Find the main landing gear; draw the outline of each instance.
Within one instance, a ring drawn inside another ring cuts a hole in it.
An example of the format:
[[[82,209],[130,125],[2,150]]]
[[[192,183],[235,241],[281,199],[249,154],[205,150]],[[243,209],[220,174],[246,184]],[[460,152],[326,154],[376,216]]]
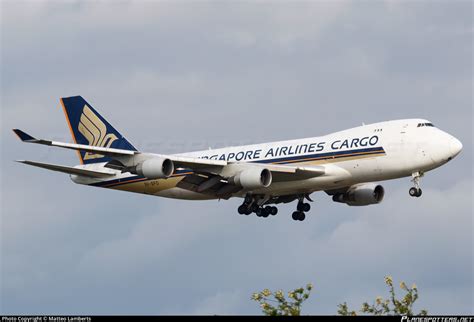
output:
[[[292,217],[293,220],[298,221],[303,221],[305,218],[306,217],[305,212],[308,212],[311,208],[310,204],[308,203],[304,203],[304,198],[302,197],[300,197],[297,206],[297,211],[293,212]]]
[[[244,200],[243,204],[238,207],[238,213],[242,215],[249,215],[254,212],[258,217],[263,217],[265,218],[271,215],[273,216],[278,213],[278,208],[274,206],[264,205],[267,203],[272,203],[289,202],[296,199],[296,197],[296,196],[287,201],[276,200],[269,197],[263,196],[257,196],[247,195]],[[302,195],[297,198],[298,199],[297,210],[293,212],[292,216],[293,220],[298,221],[302,221],[306,218],[305,212],[308,212],[311,208],[310,204],[303,202],[305,198],[312,202],[308,195]]]
[[[238,214],[249,215],[254,212],[258,217],[263,217],[265,218],[271,215],[273,216],[277,214],[278,210],[276,206],[263,206],[266,200],[262,199],[255,200],[252,196],[247,195],[242,205],[238,207]]]
[[[422,195],[422,191],[420,187],[420,180],[424,173],[416,172],[412,174],[412,178],[414,179],[410,180],[414,183],[414,187],[410,188],[409,191],[410,196],[415,197],[419,197]]]
[[[262,217],[266,218],[270,215],[276,215],[278,211],[278,208],[274,206],[264,206],[266,207],[254,205],[250,206],[243,204],[242,205],[238,207],[238,213],[241,214],[246,215],[250,215],[251,213],[255,213],[258,217]]]

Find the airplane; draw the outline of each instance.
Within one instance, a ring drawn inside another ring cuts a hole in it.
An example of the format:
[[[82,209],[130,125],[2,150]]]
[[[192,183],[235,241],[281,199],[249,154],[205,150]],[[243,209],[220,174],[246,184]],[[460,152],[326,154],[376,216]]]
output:
[[[227,199],[234,197],[243,198],[243,203],[237,208],[240,215],[254,214],[264,218],[278,213],[277,204],[297,201],[297,208],[292,214],[292,220],[303,221],[311,207],[306,201],[313,201],[310,196],[313,192],[324,191],[336,202],[354,206],[378,204],[383,200],[385,192],[383,186],[374,182],[411,176],[414,185],[408,190],[411,197],[421,197],[420,179],[427,172],[447,163],[461,152],[462,144],[458,139],[434,126],[430,121],[423,119],[402,119],[369,124],[332,133],[324,136],[301,139],[223,148],[169,155],[144,152],[138,150],[87,102],[80,96],[60,98],[62,106],[74,143],[67,143],[35,138],[19,129],[12,130],[22,140],[20,141],[76,150],[81,164],[73,167],[25,160],[16,160],[21,163],[68,174],[74,183],[171,198],[192,200]]]

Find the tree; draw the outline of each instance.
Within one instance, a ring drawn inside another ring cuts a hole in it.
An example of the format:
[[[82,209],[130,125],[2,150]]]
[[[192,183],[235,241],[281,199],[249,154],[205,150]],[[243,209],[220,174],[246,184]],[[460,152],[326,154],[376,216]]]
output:
[[[282,290],[280,290],[273,292],[267,289],[252,295],[252,299],[258,302],[264,314],[270,316],[299,316],[301,312],[301,306],[304,301],[307,300],[313,287],[312,284],[307,284],[305,288],[304,287],[298,288],[292,291],[288,292],[288,300],[286,299]],[[271,302],[275,304],[270,304]]]
[[[396,298],[395,292],[393,284],[393,280],[391,276],[385,276],[385,284],[389,287],[390,299],[384,299],[380,296],[376,298],[374,302],[370,305],[366,302],[362,304],[360,311],[361,314],[378,315],[415,315],[413,311],[413,305],[418,298],[418,290],[416,285],[414,283],[410,288],[402,281],[399,286],[405,292],[405,296],[400,300]],[[346,316],[349,315],[357,315],[356,311],[349,310],[347,303],[346,302],[338,305],[338,314]],[[427,310],[422,310],[416,315],[427,315]]]

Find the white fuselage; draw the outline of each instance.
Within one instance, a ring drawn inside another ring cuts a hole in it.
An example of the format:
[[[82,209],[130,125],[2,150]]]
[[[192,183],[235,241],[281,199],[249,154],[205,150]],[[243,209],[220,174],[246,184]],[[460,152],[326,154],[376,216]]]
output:
[[[359,183],[386,180],[409,176],[415,172],[425,172],[441,166],[459,153],[462,147],[461,143],[454,137],[433,126],[425,119],[406,119],[369,124],[329,134],[324,136],[293,140],[192,152],[179,154],[185,156],[221,160],[236,164],[251,163],[312,166],[317,165],[324,165],[327,170],[327,175],[307,179],[272,183],[269,187],[255,190],[251,193],[273,196],[281,196],[325,190],[331,190]],[[208,195],[199,193],[180,188],[175,185],[190,172],[183,170],[175,173],[171,178],[165,179],[149,180],[125,173],[113,180],[85,179],[73,181],[80,183],[150,194],[165,197],[185,199],[213,199]],[[97,168],[104,164],[94,164],[86,167]],[[243,193],[235,193],[234,196],[242,197]]]

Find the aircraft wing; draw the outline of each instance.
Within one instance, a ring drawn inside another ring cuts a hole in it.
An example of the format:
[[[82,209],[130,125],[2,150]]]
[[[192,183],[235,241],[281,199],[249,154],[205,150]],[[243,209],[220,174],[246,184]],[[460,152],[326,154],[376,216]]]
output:
[[[226,199],[230,197],[232,193],[236,193],[243,188],[230,183],[226,177],[217,174],[201,172],[201,173],[198,172],[187,176],[178,183],[178,187],[188,190],[215,196]],[[272,175],[272,182],[277,182],[301,180],[312,178],[326,174],[326,169],[322,166],[293,166],[266,164],[249,163],[244,163],[240,164],[228,164],[234,167],[233,172],[236,174],[241,171],[254,167],[265,168],[271,171]]]
[[[236,163],[218,160],[212,160],[193,157],[170,155],[153,154],[148,157],[157,157],[170,159],[175,165],[177,169],[188,169],[195,172],[211,176],[220,175],[223,169],[227,166],[232,166],[233,170],[229,176],[234,175],[243,170],[253,167],[260,167],[268,169],[272,172],[273,182],[290,181],[306,179],[326,174],[324,166],[300,166],[269,164],[253,163]],[[60,142],[42,139],[38,139],[18,129],[13,129],[14,132],[23,142],[39,144],[89,152],[114,157],[128,157],[142,153],[137,151],[78,144]],[[100,177],[104,174],[95,174],[89,172],[92,170],[79,169],[53,165],[42,164],[37,162],[27,161],[20,161],[20,162],[56,171],[71,173],[93,177]]]

